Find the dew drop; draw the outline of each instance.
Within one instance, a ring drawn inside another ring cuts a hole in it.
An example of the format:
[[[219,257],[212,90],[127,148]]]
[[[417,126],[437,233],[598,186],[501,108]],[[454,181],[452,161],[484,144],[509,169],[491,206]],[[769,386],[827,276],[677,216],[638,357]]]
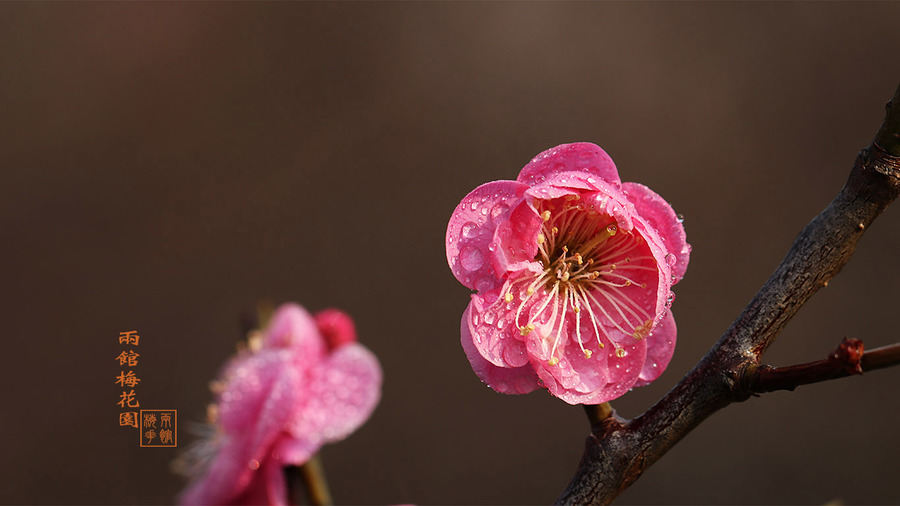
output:
[[[665,257],[666,262],[671,266],[675,266],[676,260],[675,255],[671,254],[672,253],[667,253]]]
[[[482,207],[480,213],[485,216],[488,214],[488,210],[487,207]]]
[[[478,204],[477,202],[472,202],[470,205],[470,209],[473,211],[477,210]]]
[[[497,219],[501,215],[506,212],[510,207],[505,204],[502,203],[495,205],[491,211],[491,215],[493,219]]]
[[[502,318],[500,320],[499,318],[496,324],[497,328],[502,330],[505,326],[506,324],[506,320]]]
[[[484,316],[484,322],[489,325],[493,324],[495,320],[495,316],[493,312],[486,312]]]
[[[464,224],[463,225],[461,230],[463,237],[469,238],[473,238],[477,233],[477,224],[473,222],[469,221]]]
[[[679,223],[683,223],[684,221],[684,215],[682,214],[678,214],[677,213],[676,218]]]
[[[479,249],[473,246],[465,246],[460,252],[460,263],[464,269],[471,272],[480,269],[484,262],[484,255]]]
[[[616,351],[616,355],[618,358],[622,358],[626,356],[627,354],[626,350],[623,348],[617,348]],[[618,365],[615,367],[619,367]]]

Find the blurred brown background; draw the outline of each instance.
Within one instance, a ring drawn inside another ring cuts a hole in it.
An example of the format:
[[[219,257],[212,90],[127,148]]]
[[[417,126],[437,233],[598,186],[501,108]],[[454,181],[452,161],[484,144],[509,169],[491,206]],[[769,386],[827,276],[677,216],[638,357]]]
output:
[[[899,79],[900,3],[635,3],[51,3],[0,4],[0,149],[4,355],[0,503],[169,503],[183,484],[167,467],[177,451],[139,447],[135,430],[118,427],[118,331],[137,329],[141,335],[138,397],[143,407],[178,409],[180,447],[187,446],[191,422],[203,420],[211,380],[240,337],[238,318],[261,298],[299,302],[314,310],[337,305],[354,315],[362,341],[379,356],[385,371],[384,398],[368,424],[347,440],[322,453],[335,498],[340,504],[546,504],[565,487],[579,460],[589,425],[582,411],[541,392],[519,397],[496,394],[476,380],[459,346],[458,323],[469,296],[445,264],[444,233],[451,210],[467,192],[487,180],[512,179],[533,155],[560,142],[596,141],[613,156],[624,179],[647,183],[685,215],[693,262],[675,292],[680,345],[668,370],[658,381],[613,403],[622,414],[634,417],[658,399],[704,354],[773,270],[800,229],[839,191],[858,150],[871,141]],[[726,409],[702,424],[620,498],[620,503],[898,503],[899,369],[764,396]],[[898,340],[900,209],[891,209],[871,228],[850,265],[799,314],[766,358],[781,365],[823,358],[844,336],[862,338],[870,348]]]

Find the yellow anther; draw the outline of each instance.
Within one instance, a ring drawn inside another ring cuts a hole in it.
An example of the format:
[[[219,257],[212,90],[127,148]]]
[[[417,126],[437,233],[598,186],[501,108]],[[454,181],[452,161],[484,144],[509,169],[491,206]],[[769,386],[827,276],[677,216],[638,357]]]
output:
[[[547,221],[549,220],[551,216],[551,212],[548,210],[546,210],[541,213],[542,220],[546,222]]]
[[[625,286],[628,287],[626,286],[631,286],[632,284],[633,283],[629,280],[626,280]]]
[[[626,350],[625,352],[624,348],[617,348],[615,353],[618,358],[622,358],[626,356]]]
[[[531,295],[534,293],[534,289],[532,287],[528,287],[526,291],[526,294],[530,296]]]
[[[562,249],[564,253],[565,252],[568,252],[568,248],[565,244]]]
[[[538,234],[537,239],[538,244],[542,244],[545,242],[545,238],[543,234]]]
[[[647,284],[646,283],[642,283],[641,286],[641,288],[646,288],[647,286]]]
[[[262,349],[263,340],[261,332],[257,331],[252,331],[248,337],[248,347],[250,351],[255,353]]]
[[[565,282],[569,280],[570,278],[570,273],[567,271],[563,273],[563,274],[560,278],[561,281]]]
[[[555,225],[552,229],[552,233],[554,234],[558,233],[559,230],[557,226],[556,228]]]
[[[584,349],[584,356],[586,359],[590,359],[592,355],[592,354],[591,350],[586,349],[585,351]]]
[[[520,332],[522,336],[525,336],[529,334],[535,328],[533,324],[527,324],[526,326],[520,327]]]
[[[548,364],[551,366],[556,366],[559,362],[559,358],[558,358],[554,356],[548,361]]]
[[[647,320],[642,324],[636,327],[634,333],[632,334],[633,338],[640,340],[643,339],[649,335],[652,328],[652,320]]]
[[[580,253],[576,253],[574,256],[575,259],[579,266],[583,264],[583,258],[581,254]]]
[[[505,301],[508,302],[512,302],[513,298],[513,294],[510,292],[508,292],[505,296]]]
[[[576,314],[580,313],[580,307],[576,306],[574,306],[573,309]]]
[[[602,349],[606,346],[601,342],[598,341],[599,348]]]

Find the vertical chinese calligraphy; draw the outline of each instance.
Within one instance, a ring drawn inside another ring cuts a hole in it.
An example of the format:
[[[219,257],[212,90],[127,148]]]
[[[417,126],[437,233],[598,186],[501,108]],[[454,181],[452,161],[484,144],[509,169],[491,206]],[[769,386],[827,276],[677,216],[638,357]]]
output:
[[[120,352],[115,358],[119,365],[119,373],[114,382],[122,389],[117,404],[122,410],[119,414],[119,426],[137,428],[139,434],[141,447],[177,447],[177,410],[153,410],[139,409],[141,405],[135,389],[143,381],[137,375],[134,369],[139,363],[140,354],[135,350],[139,345],[141,337],[136,330],[119,332]],[[140,410],[131,410],[136,408]]]
[[[132,347],[122,351],[114,360],[118,361],[121,371],[114,382],[122,388],[117,405],[123,410],[141,407],[134,388],[141,381],[132,368],[138,365],[139,354]],[[136,330],[119,332],[119,345],[131,346],[135,347],[139,346],[140,337]],[[119,415],[119,426],[138,427],[137,413],[133,411],[122,411]],[[127,366],[129,370],[122,370]]]

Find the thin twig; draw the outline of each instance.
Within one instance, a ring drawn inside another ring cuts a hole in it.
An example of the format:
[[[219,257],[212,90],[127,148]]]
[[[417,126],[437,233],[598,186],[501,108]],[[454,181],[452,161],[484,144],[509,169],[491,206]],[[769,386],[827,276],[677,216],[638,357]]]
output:
[[[900,364],[900,343],[864,352],[863,344],[861,340],[845,338],[841,345],[825,359],[813,362],[784,367],[761,366],[747,369],[746,380],[749,388],[753,393],[758,394],[780,390],[793,390],[799,386],[840,378]]]

